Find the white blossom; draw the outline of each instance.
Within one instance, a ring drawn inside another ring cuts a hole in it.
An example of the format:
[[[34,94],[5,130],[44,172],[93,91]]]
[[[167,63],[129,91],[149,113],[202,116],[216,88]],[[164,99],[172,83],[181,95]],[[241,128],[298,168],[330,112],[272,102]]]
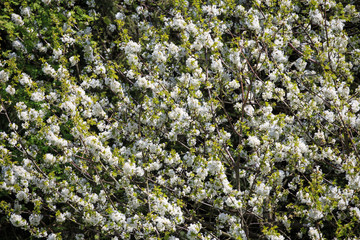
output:
[[[14,88],[10,85],[9,84],[5,90],[5,91],[11,95],[14,95],[16,91],[15,88]]]
[[[69,59],[71,66],[74,66],[80,61],[74,56],[70,57]]]
[[[190,224],[188,228],[187,235],[188,237],[192,238],[196,238],[196,236],[200,230],[201,229],[201,225],[199,224]]]
[[[141,51],[141,46],[137,43],[133,41],[129,41],[124,48],[125,52],[128,56],[128,54],[133,54],[137,53]]]
[[[61,104],[61,108],[63,108],[66,112],[70,113],[71,116],[74,116],[76,112],[76,106],[73,104],[74,103],[70,101],[66,101]]]
[[[259,31],[261,30],[259,19],[257,15],[251,15],[251,18],[248,19],[247,22],[246,22],[249,28],[250,29],[258,32]]]
[[[36,102],[39,102],[44,100],[45,98],[44,92],[40,91],[38,91],[33,93],[32,92],[31,99],[32,100]]]
[[[31,8],[29,7],[21,7],[21,15],[24,17],[30,17],[31,12]]]
[[[17,50],[25,51],[25,48],[23,44],[19,40],[15,40],[14,42],[13,40],[12,46]]]
[[[9,79],[9,73],[3,70],[1,70],[0,73],[0,81],[5,82],[7,82]]]
[[[43,216],[39,214],[34,214],[34,213],[30,215],[29,220],[30,225],[37,226],[39,225],[41,220],[43,217]]]
[[[52,154],[47,153],[46,155],[45,153],[44,160],[45,162],[49,164],[54,164],[56,161],[55,155],[54,157]]]
[[[28,225],[28,224],[25,219],[23,219],[21,215],[16,214],[12,213],[14,214],[11,214],[10,219],[11,223],[16,227],[23,227],[27,225]]]
[[[30,85],[32,84],[32,80],[31,80],[30,76],[25,73],[23,73],[19,79],[20,84],[25,85],[31,86]]]
[[[24,25],[24,23],[20,15],[14,13],[12,14],[11,15],[11,19],[15,24],[20,26]]]
[[[123,13],[122,12],[118,12],[115,16],[116,19],[120,20],[124,20],[125,17]]]
[[[317,9],[313,10],[311,10],[310,13],[310,18],[314,24],[320,25],[324,20],[323,21],[322,13]]]
[[[106,12],[101,1],[88,0],[81,4],[77,1],[42,0],[39,5],[21,3],[3,11],[5,37],[0,60],[1,123],[0,136],[0,192],[11,196],[2,198],[0,207],[6,221],[30,234],[31,238],[64,239],[68,238],[81,239],[101,238],[118,239],[220,239],[224,238],[247,239],[256,233],[259,239],[284,239],[288,237],[316,239],[333,238],[344,228],[348,236],[356,236],[356,230],[346,226],[355,226],[360,217],[360,209],[356,207],[360,181],[357,158],[360,100],[357,78],[360,68],[359,34],[353,28],[360,19],[355,1],[311,0],[241,0],[229,5],[227,1],[183,1],[173,4],[162,2],[155,5],[146,0],[119,0],[115,12]]]
[[[310,227],[308,233],[309,237],[313,240],[318,240],[322,239],[322,236],[321,235],[316,228],[312,227]]]
[[[43,71],[46,75],[50,75],[51,77],[55,77],[56,75],[56,71],[47,63],[45,63],[42,69]]]
[[[248,142],[251,147],[256,147],[260,145],[260,140],[255,136],[249,136],[248,138]]]

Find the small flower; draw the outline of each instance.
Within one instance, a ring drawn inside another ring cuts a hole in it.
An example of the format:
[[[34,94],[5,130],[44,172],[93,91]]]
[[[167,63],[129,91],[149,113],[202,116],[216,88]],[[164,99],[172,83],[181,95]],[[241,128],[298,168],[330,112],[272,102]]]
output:
[[[75,39],[70,36],[69,34],[65,34],[61,39],[63,43],[71,45],[75,42]]]
[[[18,40],[14,40],[16,41],[13,41],[12,46],[17,50],[24,51],[25,49],[24,45]]]
[[[114,32],[116,30],[116,26],[114,24],[110,24],[108,27],[108,28],[110,32]]]
[[[248,139],[248,144],[252,147],[254,148],[260,145],[260,140],[255,136],[249,136]]]
[[[43,71],[46,75],[51,75],[49,76],[55,77],[56,75],[56,71],[47,63],[46,62],[42,69]]]
[[[22,216],[14,213],[10,216],[10,220],[12,224],[16,227],[23,227],[27,225],[28,224],[25,219],[22,218]]]
[[[272,53],[272,57],[273,57],[275,61],[282,63],[283,63],[287,61],[287,57],[284,56],[284,52],[278,49],[275,49]]]
[[[198,63],[196,59],[192,57],[189,57],[186,61],[186,66],[190,69],[192,70],[198,68]]]
[[[9,73],[4,70],[0,71],[0,81],[3,82],[7,82],[9,79]]]
[[[33,100],[35,102],[39,102],[44,100],[45,99],[44,92],[40,91],[38,91],[31,94],[31,100]]]
[[[194,239],[201,229],[201,225],[199,224],[190,224],[188,228],[187,236],[192,239]]]
[[[244,110],[247,115],[252,117],[254,113],[254,108],[250,105],[246,105],[244,108]]]
[[[312,227],[310,227],[308,234],[311,239],[314,240],[318,240],[322,239],[322,234],[318,232],[318,230],[316,228]]]
[[[57,240],[58,239],[56,234],[52,233],[48,236],[47,240]]]
[[[11,18],[14,23],[19,26],[25,25],[24,24],[24,23],[20,15],[13,13],[12,15],[11,13]]]
[[[258,17],[258,16],[253,14],[250,19],[246,22],[249,28],[250,29],[255,31],[258,32],[261,30],[260,23]]]
[[[124,20],[125,16],[123,13],[119,12],[115,15],[115,18],[118,20]]]
[[[61,104],[61,108],[63,108],[66,112],[70,113],[71,116],[74,116],[76,113],[76,106],[72,103],[74,102],[68,101],[65,102]]]
[[[30,17],[31,11],[30,7],[21,7],[21,15],[23,15],[25,17]]]
[[[60,49],[54,49],[53,52],[54,58],[57,59],[62,55],[62,50]]]
[[[51,0],[43,0],[41,1],[47,5],[49,5],[51,2]]]
[[[137,53],[141,51],[141,45],[140,45],[137,43],[133,41],[129,41],[125,47],[124,48],[125,52],[127,55],[132,54],[133,54]]]
[[[5,91],[11,95],[14,95],[15,93],[15,89],[10,85],[9,84],[5,90]]]
[[[44,160],[45,162],[49,164],[54,164],[56,161],[55,155],[54,157],[52,154],[48,153],[46,155],[45,153]]]
[[[37,226],[39,225],[41,220],[43,217],[42,215],[38,214],[37,214],[32,213],[29,218],[29,221],[32,226]]]
[[[74,66],[79,62],[79,58],[77,56],[73,56],[69,58],[69,59],[71,66]]]
[[[311,10],[309,16],[310,14],[310,18],[314,24],[321,25],[324,20],[322,16],[322,13],[317,9],[315,10]]]
[[[117,211],[113,211],[110,215],[111,220],[115,222],[124,222],[126,219],[125,215]]]

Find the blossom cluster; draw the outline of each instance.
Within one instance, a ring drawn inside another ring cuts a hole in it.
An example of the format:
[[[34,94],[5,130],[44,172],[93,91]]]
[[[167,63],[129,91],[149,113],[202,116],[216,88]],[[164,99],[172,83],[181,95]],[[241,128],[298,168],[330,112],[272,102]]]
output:
[[[6,216],[0,233],[14,227],[21,228],[26,236],[50,239],[288,239],[336,239],[360,237],[360,192],[360,100],[358,83],[360,71],[359,5],[349,0],[219,0],[133,1],[90,0],[85,2],[73,0],[25,0],[0,2],[0,31],[6,33],[0,43],[0,213]]]

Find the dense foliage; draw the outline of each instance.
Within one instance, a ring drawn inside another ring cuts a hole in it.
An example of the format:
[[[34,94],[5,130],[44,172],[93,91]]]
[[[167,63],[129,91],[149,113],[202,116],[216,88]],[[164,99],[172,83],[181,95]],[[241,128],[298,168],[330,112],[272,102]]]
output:
[[[360,161],[360,90],[359,81],[360,61],[359,2],[349,0],[139,0],[87,0],[2,0],[0,4],[0,217],[0,233],[5,239],[22,238],[73,239],[337,239],[354,239],[360,237]]]

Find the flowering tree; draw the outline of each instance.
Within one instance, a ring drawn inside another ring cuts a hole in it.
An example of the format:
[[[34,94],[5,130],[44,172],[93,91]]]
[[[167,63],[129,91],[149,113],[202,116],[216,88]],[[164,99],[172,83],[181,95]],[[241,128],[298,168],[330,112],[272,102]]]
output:
[[[360,186],[360,124],[359,69],[360,65],[359,2],[348,0],[176,0],[172,1],[134,0],[116,1],[36,0],[6,0],[0,2],[0,168],[0,232],[6,239],[16,235],[52,239],[293,239],[357,238],[360,234]]]

